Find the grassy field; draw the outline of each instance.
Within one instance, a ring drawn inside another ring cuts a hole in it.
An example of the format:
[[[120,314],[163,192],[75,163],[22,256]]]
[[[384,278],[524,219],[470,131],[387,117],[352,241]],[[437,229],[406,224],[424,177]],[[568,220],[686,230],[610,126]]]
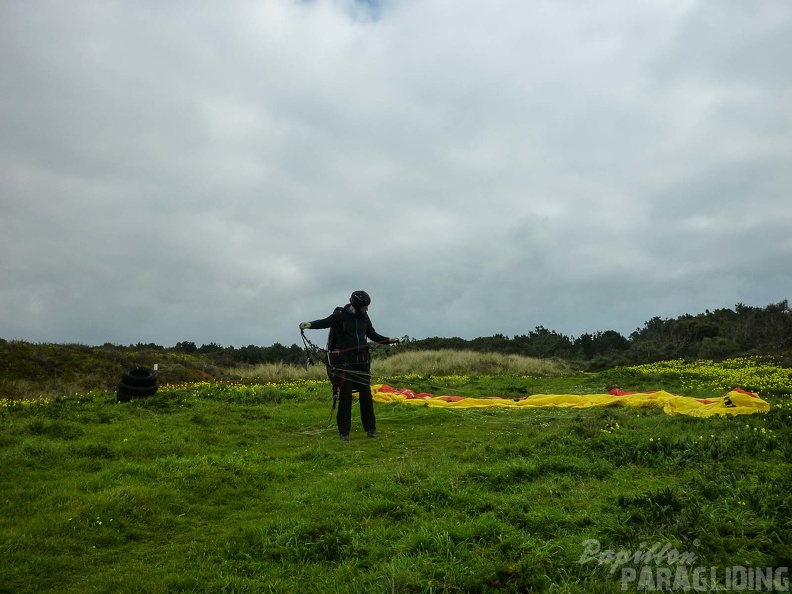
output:
[[[50,400],[0,402],[0,592],[621,592],[623,572],[649,567],[656,588],[669,568],[672,576],[682,560],[707,568],[707,589],[730,578],[725,568],[784,568],[792,566],[792,382],[789,370],[745,358],[720,364],[672,362],[585,375],[558,368],[530,375],[515,373],[482,374],[480,365],[453,368],[440,360],[432,369],[408,375],[395,366],[387,371],[390,385],[443,394],[510,397],[538,393],[597,393],[615,385],[625,390],[663,389],[688,395],[714,397],[735,386],[755,390],[773,406],[768,414],[704,420],[628,408],[506,410],[502,409],[444,410],[405,405],[376,405],[379,438],[367,439],[354,409],[351,442],[341,442],[329,423],[329,385],[318,376],[265,381],[262,369],[241,383],[196,383],[165,386],[152,398],[118,405],[112,392],[93,391]],[[626,591],[637,591],[637,578]]]

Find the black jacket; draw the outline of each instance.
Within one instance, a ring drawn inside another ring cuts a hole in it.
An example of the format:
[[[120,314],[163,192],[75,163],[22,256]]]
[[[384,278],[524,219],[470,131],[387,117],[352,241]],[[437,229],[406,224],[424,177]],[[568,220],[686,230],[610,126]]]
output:
[[[389,338],[376,333],[367,314],[352,313],[349,305],[342,307],[337,307],[329,317],[311,322],[311,329],[330,329],[328,340],[328,351],[340,351],[334,362],[343,365],[368,366],[370,361],[366,338],[376,342],[385,342]]]

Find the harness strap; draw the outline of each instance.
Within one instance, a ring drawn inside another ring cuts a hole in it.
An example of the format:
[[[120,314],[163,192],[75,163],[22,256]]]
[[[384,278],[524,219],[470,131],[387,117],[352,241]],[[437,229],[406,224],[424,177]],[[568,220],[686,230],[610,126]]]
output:
[[[307,356],[306,361],[306,368],[313,364],[313,360],[324,365],[328,371],[328,376],[335,389],[338,380],[342,373],[365,380],[371,377],[370,372],[361,371],[337,366],[331,361],[330,355],[336,355],[341,353],[367,347],[354,347],[346,349],[337,349],[330,351],[317,346],[305,334],[301,328],[301,334]]]

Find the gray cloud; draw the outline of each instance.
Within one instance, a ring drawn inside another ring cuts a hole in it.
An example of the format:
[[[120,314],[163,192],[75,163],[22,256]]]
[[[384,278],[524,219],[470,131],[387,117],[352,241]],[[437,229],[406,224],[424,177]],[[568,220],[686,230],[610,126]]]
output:
[[[788,166],[792,156],[789,45],[792,34],[792,7],[782,1],[704,3],[693,0],[588,3],[441,2],[322,0],[310,2],[79,2],[36,1],[0,4],[0,324],[0,337],[39,341],[258,344],[297,342],[296,323],[325,315],[360,287],[375,298],[371,313],[379,332],[392,335],[467,337],[525,333],[539,325],[572,335],[607,329],[628,333],[653,316],[674,316],[743,303],[761,306],[789,297],[792,211]]]

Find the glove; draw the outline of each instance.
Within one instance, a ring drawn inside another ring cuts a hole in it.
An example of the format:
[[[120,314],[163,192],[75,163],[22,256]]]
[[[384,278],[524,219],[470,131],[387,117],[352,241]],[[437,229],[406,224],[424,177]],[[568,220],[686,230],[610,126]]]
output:
[[[392,344],[395,343],[399,343],[400,341],[400,339],[396,337],[392,337],[388,339],[388,342]]]
[[[302,329],[307,329],[311,328],[311,323],[309,322],[303,322],[299,324],[299,328]]]

